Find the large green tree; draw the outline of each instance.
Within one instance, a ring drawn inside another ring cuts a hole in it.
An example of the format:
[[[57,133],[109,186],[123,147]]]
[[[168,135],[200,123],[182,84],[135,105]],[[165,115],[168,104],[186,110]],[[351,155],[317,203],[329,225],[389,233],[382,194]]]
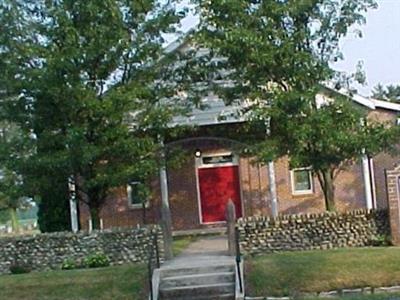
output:
[[[0,22],[4,25],[1,36],[2,43],[0,54],[7,73],[0,76],[3,116],[34,136],[35,152],[25,166],[29,171],[31,181],[45,187],[49,182],[48,177],[56,173],[63,176],[66,184],[68,176],[74,176],[78,199],[89,207],[94,228],[99,227],[99,212],[111,188],[125,184],[132,180],[144,180],[153,174],[157,167],[158,136],[162,135],[170,119],[180,108],[175,93],[180,87],[172,81],[173,68],[168,68],[170,57],[163,52],[164,41],[163,34],[175,32],[183,12],[177,11],[175,3],[154,0],[144,1],[102,0],[74,1],[70,0],[44,1],[5,1],[0,3]]]
[[[303,98],[301,113],[292,115],[287,114],[291,109],[292,101],[286,97],[281,99],[275,99],[275,103],[268,111],[268,117],[278,121],[271,122],[271,130],[274,136],[256,145],[257,154],[261,161],[269,161],[273,156],[289,155],[291,168],[309,167],[317,178],[324,195],[326,208],[331,211],[335,210],[335,180],[340,173],[352,164],[359,162],[361,157],[365,155],[371,157],[383,150],[393,150],[399,138],[399,128],[393,124],[373,122],[368,120],[366,111],[355,106],[349,99],[334,94],[330,96],[335,100],[330,103],[323,103],[316,106],[315,102],[311,105],[307,98]],[[297,99],[295,101],[297,111],[299,103]]]
[[[331,63],[342,58],[339,47],[339,40],[348,34],[352,25],[364,24],[366,20],[364,14],[368,9],[377,7],[374,0],[230,0],[217,0],[215,1],[196,1],[201,15],[197,43],[211,50],[206,55],[209,63],[204,65],[204,80],[222,97],[228,102],[240,100],[246,104],[243,112],[253,121],[254,126],[263,127],[269,135],[257,141],[252,141],[254,153],[265,163],[283,155],[290,156],[292,166],[311,167],[318,177],[325,196],[327,209],[334,210],[334,180],[336,171],[342,169],[343,165],[360,157],[364,152],[373,154],[389,145],[396,133],[383,126],[359,121],[363,116],[343,100],[328,102],[321,106],[316,100],[321,83],[329,81],[339,85],[344,84],[343,76],[331,69]]]

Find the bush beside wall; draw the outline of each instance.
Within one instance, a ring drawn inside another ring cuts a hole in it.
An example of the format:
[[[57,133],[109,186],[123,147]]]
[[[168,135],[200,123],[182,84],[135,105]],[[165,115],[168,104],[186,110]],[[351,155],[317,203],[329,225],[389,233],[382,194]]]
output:
[[[248,254],[268,253],[282,251],[288,251],[322,249],[328,249],[344,247],[358,247],[374,245],[379,243],[383,243],[385,238],[390,234],[388,215],[387,210],[356,210],[343,213],[329,212],[314,214],[290,215],[281,216],[277,218],[261,217],[251,217],[239,219],[237,225],[239,232],[240,245],[243,253]]]
[[[75,234],[70,232],[64,232],[40,234],[32,236],[6,237],[0,239],[0,274],[10,273],[10,267],[18,264],[28,265],[31,270],[39,270],[60,269],[63,263],[67,260],[71,261],[79,265],[83,264],[85,258],[96,253],[104,253],[107,257],[111,265],[116,265],[131,262],[146,262],[152,247],[155,232],[158,232],[158,243],[161,257],[163,255],[162,250],[162,234],[159,227],[145,227],[147,228],[125,229],[116,229],[104,231],[95,231],[90,234],[85,232],[80,232]]]

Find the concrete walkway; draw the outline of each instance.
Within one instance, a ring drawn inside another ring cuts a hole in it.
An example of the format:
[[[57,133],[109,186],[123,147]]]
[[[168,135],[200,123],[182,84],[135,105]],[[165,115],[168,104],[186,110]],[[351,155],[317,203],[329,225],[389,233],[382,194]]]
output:
[[[218,235],[216,236],[210,236],[200,237],[199,239],[192,243],[177,256],[170,261],[166,261],[162,268],[165,268],[185,266],[190,267],[188,266],[208,265],[213,263],[216,261],[230,262],[234,262],[234,258],[228,255],[228,243],[226,235]]]
[[[182,252],[179,256],[207,255],[228,255],[228,246],[227,237],[224,235],[219,235],[217,236],[213,236],[201,237],[196,241],[192,243],[185,249]]]

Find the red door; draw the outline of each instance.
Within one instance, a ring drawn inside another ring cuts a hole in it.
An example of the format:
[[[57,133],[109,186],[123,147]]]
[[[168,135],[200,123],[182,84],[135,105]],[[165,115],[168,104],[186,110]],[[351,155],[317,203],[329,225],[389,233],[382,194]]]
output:
[[[226,220],[225,215],[226,205],[230,198],[235,203],[237,217],[241,217],[242,215],[240,196],[239,175],[238,166],[221,166],[223,167],[199,168],[198,171],[202,220],[203,223],[208,223],[224,221]]]

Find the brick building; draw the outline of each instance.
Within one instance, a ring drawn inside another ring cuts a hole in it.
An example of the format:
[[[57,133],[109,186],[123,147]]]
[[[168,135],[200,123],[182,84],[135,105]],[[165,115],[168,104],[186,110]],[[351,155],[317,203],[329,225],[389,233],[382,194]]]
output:
[[[318,182],[307,167],[291,170],[288,159],[284,157],[267,165],[253,164],[250,158],[240,156],[235,150],[240,142],[224,137],[224,132],[233,131],[246,120],[234,118],[237,107],[224,105],[222,101],[215,97],[206,98],[208,110],[194,110],[191,117],[180,117],[173,120],[177,124],[185,124],[196,125],[198,129],[197,133],[180,139],[165,142],[166,149],[173,148],[184,150],[186,159],[178,168],[167,168],[167,196],[172,218],[172,230],[181,230],[224,226],[225,203],[230,199],[234,201],[238,216],[266,215],[323,212],[325,208],[323,194]],[[384,169],[391,169],[399,159],[383,153],[373,158],[365,157],[339,174],[335,182],[335,196],[338,210],[343,211],[361,208],[382,208],[387,206],[387,197],[385,175]],[[160,180],[156,179],[151,183],[151,195],[144,207],[140,202],[137,191],[140,183],[133,182],[112,191],[100,214],[104,228],[132,226],[143,223],[154,223],[160,220],[161,195]],[[370,99],[356,95],[351,97],[355,104],[367,110],[369,118],[385,121],[396,122],[400,111],[400,104]],[[80,222],[82,228],[87,228],[89,221],[88,208],[80,204]],[[327,89],[317,97],[317,101],[323,101],[331,91]],[[209,132],[222,132],[217,138]]]

